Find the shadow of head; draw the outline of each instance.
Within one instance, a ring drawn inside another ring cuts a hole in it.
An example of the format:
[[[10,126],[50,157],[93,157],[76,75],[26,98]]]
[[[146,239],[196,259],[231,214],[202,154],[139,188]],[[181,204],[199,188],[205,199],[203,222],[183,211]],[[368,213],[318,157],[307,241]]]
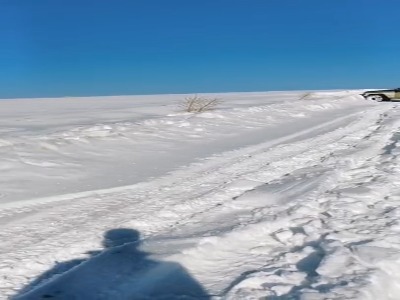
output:
[[[105,231],[103,243],[104,248],[111,248],[121,246],[128,243],[134,243],[139,242],[140,238],[140,234],[139,231],[133,229],[123,228],[119,228],[117,229],[113,229],[106,232]]]

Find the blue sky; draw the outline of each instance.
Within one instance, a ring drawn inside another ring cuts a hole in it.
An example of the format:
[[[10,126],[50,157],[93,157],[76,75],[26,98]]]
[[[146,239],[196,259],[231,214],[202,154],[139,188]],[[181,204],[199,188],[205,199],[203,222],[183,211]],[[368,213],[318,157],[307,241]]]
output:
[[[400,87],[400,1],[394,0],[111,0],[0,0],[0,98],[139,94],[244,91],[389,87]]]

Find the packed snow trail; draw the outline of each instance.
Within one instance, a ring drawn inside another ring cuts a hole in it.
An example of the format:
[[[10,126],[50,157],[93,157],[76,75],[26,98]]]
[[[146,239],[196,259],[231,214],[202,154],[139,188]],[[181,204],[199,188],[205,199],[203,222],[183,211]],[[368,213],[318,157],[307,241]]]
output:
[[[307,124],[283,128],[277,136],[263,131],[268,138],[253,145],[215,155],[149,181],[131,186],[4,204],[1,211],[0,290],[4,298],[29,299],[55,298],[60,299],[115,299],[176,298],[180,293],[192,298],[255,299],[262,297],[272,299],[398,299],[400,294],[397,283],[400,270],[398,208],[400,199],[398,154],[399,146],[400,109],[394,103],[356,105],[358,99],[350,99],[348,104],[333,108],[328,115],[323,110],[309,119],[301,119]],[[177,281],[191,290],[177,289]]]

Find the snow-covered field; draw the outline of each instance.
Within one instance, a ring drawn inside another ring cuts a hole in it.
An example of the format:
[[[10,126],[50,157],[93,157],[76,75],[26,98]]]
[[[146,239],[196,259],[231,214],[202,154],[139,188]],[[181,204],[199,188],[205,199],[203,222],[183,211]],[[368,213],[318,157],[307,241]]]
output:
[[[184,95],[100,97],[84,98],[0,100],[0,299],[282,299],[320,300],[325,299],[400,300],[400,103],[368,103],[355,91],[319,91],[302,100],[303,92],[233,93],[216,95],[224,101],[217,110],[200,114],[179,113],[177,104]]]

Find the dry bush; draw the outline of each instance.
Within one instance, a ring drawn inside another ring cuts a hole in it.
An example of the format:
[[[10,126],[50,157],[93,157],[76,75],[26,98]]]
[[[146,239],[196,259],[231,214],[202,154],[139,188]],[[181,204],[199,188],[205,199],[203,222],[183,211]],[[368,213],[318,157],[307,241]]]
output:
[[[209,98],[201,97],[196,95],[194,96],[187,97],[179,104],[180,108],[186,112],[190,112],[199,113],[207,111],[214,110],[221,102],[222,101],[218,98]]]
[[[300,96],[299,100],[306,100],[312,97],[313,95],[313,93],[311,92],[307,92]]]
[[[335,96],[329,96],[329,94],[324,97],[329,97],[335,100],[338,100],[351,96],[359,95],[360,93],[359,91],[345,90],[339,92],[339,95]],[[317,94],[319,93],[312,92],[306,92],[300,96],[299,99],[300,100],[311,100],[316,98],[314,97],[319,95]],[[318,96],[323,96],[325,94],[323,93]],[[321,97],[316,97],[319,98]]]

